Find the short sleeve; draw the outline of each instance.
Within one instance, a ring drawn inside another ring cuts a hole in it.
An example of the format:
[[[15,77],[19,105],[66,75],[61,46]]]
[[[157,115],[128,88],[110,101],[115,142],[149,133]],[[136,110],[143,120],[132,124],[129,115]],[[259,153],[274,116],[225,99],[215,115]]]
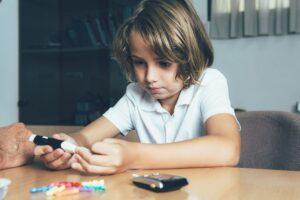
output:
[[[216,114],[227,113],[231,114],[235,116],[234,110],[231,106],[230,100],[229,97],[228,86],[226,78],[220,73],[216,74],[212,78],[211,77],[203,87],[203,94],[202,96],[203,98],[201,102],[201,110],[203,119],[203,123],[205,123],[208,118]]]
[[[133,125],[131,115],[133,108],[133,106],[131,102],[128,98],[127,95],[124,95],[117,103],[103,114],[104,117],[106,118],[115,125],[124,136],[130,131],[133,130]]]

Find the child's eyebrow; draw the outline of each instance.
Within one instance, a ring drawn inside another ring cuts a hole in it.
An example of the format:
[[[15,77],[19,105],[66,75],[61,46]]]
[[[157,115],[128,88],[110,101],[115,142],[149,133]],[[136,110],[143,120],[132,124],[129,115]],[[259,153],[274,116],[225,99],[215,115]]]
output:
[[[167,59],[160,57],[155,57],[155,60],[161,61],[162,60],[167,60]],[[133,58],[142,59],[142,60],[144,59],[136,55],[134,55],[132,53],[131,57]]]
[[[133,58],[143,59],[140,57],[135,55],[131,55],[132,59]]]

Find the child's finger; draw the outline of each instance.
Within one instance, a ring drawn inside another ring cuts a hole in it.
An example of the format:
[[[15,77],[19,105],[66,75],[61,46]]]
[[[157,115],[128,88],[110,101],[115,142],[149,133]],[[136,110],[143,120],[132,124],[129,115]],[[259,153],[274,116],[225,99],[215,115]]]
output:
[[[81,147],[80,146],[76,152],[77,154],[78,155],[88,163],[92,165],[106,166],[108,167],[113,165],[111,161],[112,160],[109,156],[105,155],[100,155],[93,154],[89,151],[87,151]]]
[[[92,145],[91,149],[93,153],[105,155],[111,155],[115,153],[115,146],[116,144],[101,142],[96,142],[96,143]]]
[[[119,143],[120,139],[110,138],[105,138],[103,141],[103,142],[108,143]]]
[[[79,171],[84,173],[85,171],[80,163],[76,162],[77,163],[72,163],[71,166],[72,169]]]
[[[87,159],[88,157],[92,156],[92,154],[87,148],[83,147],[77,147],[75,151],[75,153],[79,154],[83,157]]]
[[[63,133],[56,133],[58,134],[54,134],[53,137],[53,138],[61,140],[66,140],[70,137]]]
[[[76,157],[78,161],[82,167],[82,168],[86,173],[93,174],[112,174],[116,172],[116,168],[114,167],[110,167],[100,166],[92,165],[88,163],[82,158],[81,157],[81,156],[77,154]]]
[[[81,158],[85,160],[88,164],[106,167],[112,167],[117,165],[115,161],[114,163],[115,153],[115,149],[113,144],[103,143],[104,142],[98,144],[94,144],[92,148],[96,154],[93,154],[89,151],[87,151],[81,147],[77,148],[76,153],[81,156]]]
[[[82,151],[78,151],[77,155],[78,155],[88,163],[92,165],[104,166],[107,167],[114,166],[113,161],[112,163],[112,158],[111,156],[103,155],[98,155],[89,153]]]
[[[36,146],[34,149],[34,155],[37,156],[41,156],[41,155],[49,153],[53,151],[52,147],[47,145],[42,145],[44,146]]]

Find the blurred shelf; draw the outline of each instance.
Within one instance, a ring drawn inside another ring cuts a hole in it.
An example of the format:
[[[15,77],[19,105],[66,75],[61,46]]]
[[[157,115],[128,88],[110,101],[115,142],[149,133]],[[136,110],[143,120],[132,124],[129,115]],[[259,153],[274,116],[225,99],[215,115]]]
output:
[[[108,51],[111,49],[107,47],[77,47],[75,48],[52,48],[30,49],[25,49],[21,50],[22,53],[27,54],[31,54],[48,53],[82,53],[91,52],[104,51]]]

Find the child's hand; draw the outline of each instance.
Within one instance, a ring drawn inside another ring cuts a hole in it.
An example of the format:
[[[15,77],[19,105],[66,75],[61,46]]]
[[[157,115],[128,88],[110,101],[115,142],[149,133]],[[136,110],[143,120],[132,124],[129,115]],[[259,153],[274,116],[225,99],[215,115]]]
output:
[[[70,168],[72,163],[76,161],[75,156],[70,153],[66,152],[62,149],[58,148],[60,149],[53,150],[51,146],[47,145],[42,145],[44,146],[36,146],[34,150],[34,155],[36,156],[40,156],[40,158],[48,168],[58,170],[69,168]],[[71,137],[65,134],[61,133],[59,134],[55,134],[54,133],[53,138],[63,140],[71,142],[69,143],[77,144],[75,140]]]
[[[85,173],[92,174],[113,174],[123,172],[133,167],[133,163],[136,159],[137,155],[136,143],[128,142],[123,140],[108,138],[102,142],[98,142],[94,144],[91,148],[92,152],[87,151],[81,148],[77,148],[76,153],[77,162],[74,163],[70,166],[74,169]]]

